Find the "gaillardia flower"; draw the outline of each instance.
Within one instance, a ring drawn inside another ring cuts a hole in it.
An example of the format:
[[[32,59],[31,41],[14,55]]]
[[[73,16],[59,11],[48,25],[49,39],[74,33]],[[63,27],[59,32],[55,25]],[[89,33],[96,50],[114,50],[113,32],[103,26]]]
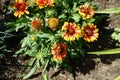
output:
[[[36,0],[36,4],[38,5],[40,9],[48,6],[53,6],[54,0]]]
[[[63,36],[64,40],[69,41],[75,41],[73,40],[77,39],[81,37],[81,32],[80,27],[75,24],[76,23],[71,23],[65,22],[63,26],[62,25],[62,30],[66,31],[65,32],[64,34],[63,32],[62,38]]]
[[[52,30],[56,30],[59,24],[59,20],[56,18],[50,18],[48,21],[48,25]]]
[[[79,6],[78,9],[79,14],[84,18],[82,19],[88,19],[93,17],[94,16],[94,12],[95,12],[92,6],[89,6],[89,4],[86,4]]]
[[[82,27],[82,32],[84,40],[86,40],[88,42],[92,42],[96,40],[97,40],[99,34],[98,33],[98,28],[96,27],[97,26],[92,23],[88,23],[85,27]]]
[[[43,21],[39,19],[36,19],[31,22],[32,27],[31,28],[35,31],[39,31],[39,28],[40,30],[43,26]]]
[[[25,3],[24,0],[16,0],[15,6],[16,12],[15,11],[14,16],[18,17],[16,16],[18,16],[19,19],[24,13],[29,14],[29,11],[27,10],[28,6],[28,2],[26,1]]]
[[[66,45],[62,43],[58,43],[58,44],[52,47],[51,54],[52,54],[55,61],[60,61],[67,56],[67,54]]]

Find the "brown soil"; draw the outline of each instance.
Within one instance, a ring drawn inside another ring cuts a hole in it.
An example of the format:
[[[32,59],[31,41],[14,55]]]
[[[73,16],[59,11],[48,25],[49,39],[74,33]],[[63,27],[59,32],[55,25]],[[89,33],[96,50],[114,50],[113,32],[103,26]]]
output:
[[[70,73],[67,71],[63,69],[62,69],[55,73],[54,72],[53,68],[49,68],[46,72],[49,78],[49,80],[112,80],[119,75],[120,75],[120,54],[116,54],[118,55],[85,55],[85,57],[83,58],[72,59],[70,62],[70,66],[72,67],[73,71],[74,72]],[[111,33],[113,32],[113,28],[118,27],[120,27],[120,16],[119,18],[115,18],[115,14],[112,14],[108,15],[104,15],[106,16],[105,19],[102,19],[101,22],[95,24],[99,25],[98,27],[100,31],[99,35],[100,34],[98,41],[95,42],[90,44],[91,48],[88,49],[88,51],[102,50],[105,49],[114,48],[116,47],[116,43],[110,37]],[[9,54],[5,56],[7,57],[5,58],[0,60],[0,80],[23,80],[20,78],[20,74],[19,74],[24,67],[28,59],[24,58],[21,56],[20,56],[16,58],[11,55],[13,54]],[[120,0],[94,0],[94,2],[99,3],[100,6],[99,9],[104,9],[109,8],[116,7],[120,6]],[[35,74],[28,80],[44,80],[42,76],[41,75],[41,71],[43,70],[39,69],[41,70],[37,70]]]

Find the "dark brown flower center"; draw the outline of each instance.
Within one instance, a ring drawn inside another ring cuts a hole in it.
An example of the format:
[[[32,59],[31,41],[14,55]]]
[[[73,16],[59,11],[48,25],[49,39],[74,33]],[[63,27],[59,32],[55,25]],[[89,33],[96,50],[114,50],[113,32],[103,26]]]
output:
[[[83,13],[88,14],[89,14],[89,8],[87,7],[83,7],[82,10]]]
[[[72,28],[68,28],[67,33],[72,34],[76,33],[74,32],[76,31]]]
[[[88,36],[92,36],[93,34],[93,29],[89,28],[91,27],[86,27],[85,32],[86,35]]]
[[[16,3],[15,7],[20,11],[24,11],[26,7],[25,3]]]

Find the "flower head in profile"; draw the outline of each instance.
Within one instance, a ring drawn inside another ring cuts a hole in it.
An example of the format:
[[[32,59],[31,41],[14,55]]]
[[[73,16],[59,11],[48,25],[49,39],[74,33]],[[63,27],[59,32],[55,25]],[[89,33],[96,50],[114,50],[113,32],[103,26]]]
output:
[[[38,5],[40,9],[48,6],[53,6],[54,0],[36,0],[36,4]]]
[[[48,25],[52,30],[56,30],[59,24],[59,20],[56,18],[50,18],[48,21]]]
[[[92,23],[89,23],[85,26],[87,27],[82,27],[82,32],[84,40],[86,40],[88,42],[92,42],[96,40],[97,40],[99,34],[98,33],[98,28],[96,27],[97,26]]]
[[[62,25],[62,30],[64,30],[65,31],[62,36],[64,39],[64,40],[69,41],[75,41],[73,40],[77,39],[81,37],[81,32],[80,27],[75,24],[76,23],[71,23],[65,22],[63,26]]]
[[[25,3],[24,0],[16,0],[14,7],[15,7],[16,11],[14,14],[14,16],[18,17],[19,19],[23,14],[27,13],[25,14],[29,14],[29,11],[27,10],[28,6],[28,2],[26,1]]]
[[[58,44],[52,47],[51,54],[52,54],[55,61],[60,61],[67,56],[67,54],[66,45],[62,43],[58,43]]]
[[[89,6],[89,4],[86,4],[79,6],[78,9],[79,14],[84,18],[82,19],[88,19],[93,17],[94,16],[94,12],[95,12],[92,6]]]
[[[35,31],[39,31],[39,28],[40,30],[43,26],[43,21],[39,19],[36,19],[31,22],[32,27],[31,28]]]

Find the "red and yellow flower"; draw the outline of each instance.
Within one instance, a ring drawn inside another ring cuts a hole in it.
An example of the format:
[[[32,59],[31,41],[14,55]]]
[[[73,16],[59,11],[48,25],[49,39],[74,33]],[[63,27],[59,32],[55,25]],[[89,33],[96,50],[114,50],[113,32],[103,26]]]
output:
[[[58,43],[58,44],[52,47],[51,54],[52,54],[55,61],[60,61],[67,56],[67,54],[66,45],[62,43]]]
[[[89,6],[89,4],[86,4],[79,6],[78,9],[79,14],[84,18],[82,19],[88,19],[93,17],[94,16],[94,12],[95,12],[92,6]]]
[[[14,8],[15,6],[16,12],[14,13],[14,17],[15,15],[17,18],[17,15],[19,19],[24,13],[29,14],[29,11],[27,10],[28,6],[28,2],[26,1],[25,3],[24,0],[16,0],[15,4]]]
[[[38,8],[43,8],[49,6],[53,6],[54,0],[36,0],[36,4],[40,7]]]
[[[84,40],[86,40],[88,42],[92,42],[96,40],[97,40],[99,34],[98,33],[98,28],[96,27],[97,26],[92,23],[89,23],[85,26],[87,27],[82,27],[82,32]]]
[[[75,24],[76,23],[71,23],[65,22],[63,26],[62,25],[62,30],[66,31],[65,32],[65,34],[64,32],[62,36],[64,40],[69,41],[74,41],[74,40],[79,38],[83,35],[81,35],[81,31],[80,27]]]
[[[32,27],[31,28],[35,31],[39,31],[39,28],[40,30],[43,26],[43,21],[39,19],[36,19],[31,22]]]

